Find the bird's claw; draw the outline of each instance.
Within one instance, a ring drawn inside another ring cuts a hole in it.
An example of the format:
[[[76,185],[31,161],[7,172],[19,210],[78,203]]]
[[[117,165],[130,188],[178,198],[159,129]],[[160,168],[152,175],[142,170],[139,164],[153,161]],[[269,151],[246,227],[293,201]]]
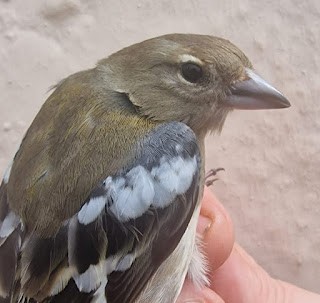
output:
[[[217,168],[215,169],[210,169],[206,175],[205,178],[205,185],[209,187],[210,186],[216,181],[220,178],[212,178],[210,177],[216,176],[219,171],[225,171],[225,169],[223,168]]]

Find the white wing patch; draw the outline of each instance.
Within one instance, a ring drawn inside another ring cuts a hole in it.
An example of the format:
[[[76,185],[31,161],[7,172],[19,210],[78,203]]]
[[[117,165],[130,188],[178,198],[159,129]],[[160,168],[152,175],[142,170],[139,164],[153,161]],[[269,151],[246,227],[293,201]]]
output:
[[[107,191],[108,200],[111,199],[114,203],[110,206],[110,210],[120,221],[126,221],[132,218],[136,218],[142,215],[151,205],[155,194],[153,185],[153,181],[149,172],[143,167],[139,165],[133,168],[123,177],[115,178],[116,179],[107,178],[105,184]]]
[[[103,183],[107,194],[97,197],[91,198],[88,202],[84,204],[78,214],[78,219],[80,223],[86,225],[94,221],[101,214],[108,201],[109,211],[119,220],[123,222],[140,217],[152,206],[159,208],[163,208],[167,206],[174,200],[176,196],[184,193],[191,185],[195,173],[197,169],[197,156],[185,158],[181,156],[176,156],[169,159],[165,156],[162,157],[158,166],[153,167],[150,171],[141,165],[136,166],[129,170],[126,174],[116,177],[107,177]]]
[[[1,225],[1,221],[0,223],[0,245],[4,242],[7,237],[16,229],[20,222],[21,222],[19,217],[18,216],[13,213],[15,212],[10,211],[4,219]]]
[[[158,186],[157,185],[158,190],[154,198],[154,206],[162,208],[170,204],[176,195],[184,194],[190,186],[195,172],[197,167],[196,157],[187,160],[180,157],[175,157],[169,161],[167,161],[163,158],[161,159],[160,166],[152,169],[151,174]]]
[[[73,278],[76,284],[79,291],[86,292],[88,293],[96,289],[95,296],[95,300],[98,300],[100,291],[99,289],[103,286],[103,290],[104,292],[104,288],[103,284],[107,285],[107,281],[106,277],[112,272],[117,271],[126,271],[131,266],[135,259],[135,254],[128,254],[123,256],[120,254],[110,257],[105,260],[101,260],[97,265],[90,265],[88,269],[82,274],[78,274],[72,273]]]
[[[106,198],[103,196],[98,196],[100,197],[95,197],[89,200],[89,202],[85,203],[81,209],[78,213],[78,219],[81,224],[85,224],[86,225],[91,223],[97,219],[101,212],[104,208],[106,203]]]
[[[105,295],[105,288],[107,284],[108,281],[106,276],[104,276],[103,278],[102,276],[101,284],[97,290],[96,291],[92,301],[94,303],[107,303]]]
[[[96,265],[90,265],[88,269],[83,273],[79,275],[74,276],[73,278],[79,290],[80,291],[89,293],[90,292],[96,289],[100,286],[102,278],[107,276],[106,273],[106,262],[107,261],[103,260]]]
[[[124,177],[120,177],[113,179],[109,177],[105,182],[106,189],[108,190],[108,195],[114,203],[110,206],[110,211],[122,222],[137,218],[147,211],[150,206],[163,208],[169,205],[177,195],[183,194],[190,186],[195,173],[197,169],[197,161],[196,156],[186,159],[180,156],[176,156],[168,160],[165,156],[161,160],[159,166],[152,168],[151,172],[140,166],[132,168]]]
[[[130,253],[130,254],[125,255],[124,257],[120,259],[115,269],[115,271],[123,271],[123,272],[130,268],[133,263],[135,259],[135,255],[134,255]]]
[[[12,160],[11,162],[7,168],[3,177],[3,181],[6,185],[8,183],[10,175],[13,162]]]

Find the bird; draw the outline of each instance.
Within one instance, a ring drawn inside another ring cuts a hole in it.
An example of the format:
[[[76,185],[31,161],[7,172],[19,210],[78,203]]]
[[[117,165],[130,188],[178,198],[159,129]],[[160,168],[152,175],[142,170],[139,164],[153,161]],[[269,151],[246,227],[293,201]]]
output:
[[[187,274],[201,287],[207,283],[205,256],[195,232],[205,180],[204,139],[208,133],[220,133],[229,112],[235,109],[277,109],[290,107],[290,103],[283,94],[258,75],[246,55],[228,40],[210,35],[186,34],[168,34],[140,42],[122,49],[99,61],[93,68],[73,74],[58,83],[33,120],[4,175],[0,189],[0,302],[45,302],[172,303],[176,301]]]

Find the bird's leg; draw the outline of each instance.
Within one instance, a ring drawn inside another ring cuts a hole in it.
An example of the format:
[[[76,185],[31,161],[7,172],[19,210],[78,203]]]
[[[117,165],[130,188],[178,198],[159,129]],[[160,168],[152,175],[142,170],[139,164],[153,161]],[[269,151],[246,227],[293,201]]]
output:
[[[206,175],[205,176],[205,185],[207,186],[211,186],[214,182],[218,180],[218,178],[211,178],[215,176],[216,176],[219,171],[223,171],[226,169],[222,168],[217,168],[215,169],[210,169]]]

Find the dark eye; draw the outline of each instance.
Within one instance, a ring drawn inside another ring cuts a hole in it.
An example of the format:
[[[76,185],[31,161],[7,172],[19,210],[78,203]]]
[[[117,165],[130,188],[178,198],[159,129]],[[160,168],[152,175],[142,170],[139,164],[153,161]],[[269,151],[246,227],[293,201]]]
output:
[[[181,67],[181,73],[185,80],[189,81],[187,82],[195,83],[199,81],[202,77],[203,76],[203,72],[202,68],[198,65],[194,63],[190,62],[185,62],[187,63],[183,63]]]

